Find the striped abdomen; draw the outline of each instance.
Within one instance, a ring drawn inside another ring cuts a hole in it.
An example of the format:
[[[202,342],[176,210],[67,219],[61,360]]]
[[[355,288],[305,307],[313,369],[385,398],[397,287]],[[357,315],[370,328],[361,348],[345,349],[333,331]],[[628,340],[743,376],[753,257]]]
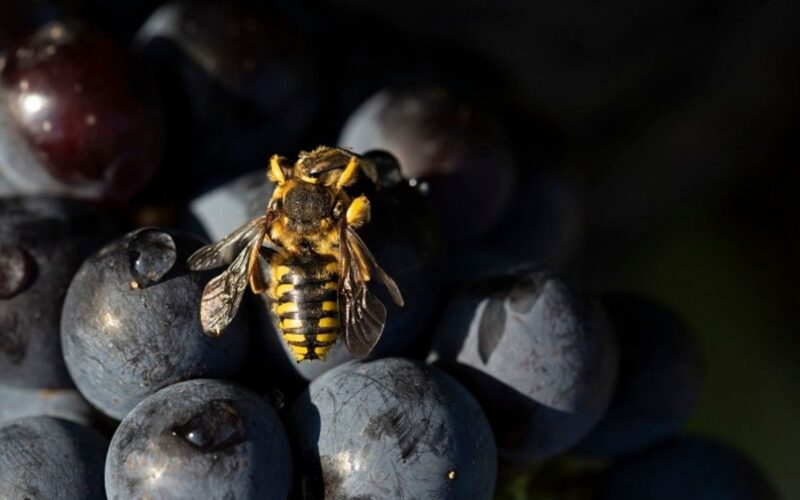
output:
[[[339,335],[338,284],[337,266],[335,261],[322,261],[311,263],[276,260],[273,265],[273,278],[271,288],[271,294],[274,301],[274,307],[284,338],[298,361],[314,359],[323,359],[336,341]]]

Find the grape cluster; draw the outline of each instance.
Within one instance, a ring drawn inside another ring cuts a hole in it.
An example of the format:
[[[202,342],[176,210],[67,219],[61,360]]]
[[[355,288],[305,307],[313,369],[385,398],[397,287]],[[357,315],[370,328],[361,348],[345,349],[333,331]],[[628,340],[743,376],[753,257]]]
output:
[[[3,2],[0,20],[0,498],[417,499],[565,498],[570,499],[774,499],[777,495],[757,467],[738,451],[706,438],[679,434],[698,399],[703,380],[702,356],[683,319],[659,303],[629,292],[592,294],[555,269],[575,252],[573,216],[579,205],[566,176],[539,168],[519,130],[525,119],[480,94],[492,85],[476,76],[471,86],[456,62],[476,59],[444,49],[446,64],[414,63],[421,50],[410,41],[387,48],[366,39],[380,29],[340,19],[336,13],[233,2]],[[203,333],[199,312],[202,289],[216,273],[189,271],[186,259],[206,241],[214,241],[263,213],[273,188],[266,178],[266,160],[272,152],[288,156],[321,144],[337,144],[369,157],[378,166],[379,186],[362,179],[349,189],[369,195],[373,220],[358,233],[405,296],[405,307],[396,306],[380,286],[374,290],[389,311],[383,335],[368,359],[356,360],[340,340],[326,359],[297,363],[272,323],[269,298],[249,294],[235,320],[218,339]]]

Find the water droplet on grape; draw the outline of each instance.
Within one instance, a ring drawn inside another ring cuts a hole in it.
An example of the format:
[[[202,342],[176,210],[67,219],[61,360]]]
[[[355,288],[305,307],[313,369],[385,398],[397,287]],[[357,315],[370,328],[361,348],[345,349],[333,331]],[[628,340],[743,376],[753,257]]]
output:
[[[172,434],[183,439],[186,443],[203,452],[216,452],[229,447],[234,446],[242,441],[244,437],[244,425],[232,401],[224,400],[212,400],[204,407],[201,412],[190,419],[185,423],[172,429]]]
[[[172,237],[167,233],[158,230],[146,229],[136,234],[129,244],[128,249],[131,261],[131,271],[135,279],[136,288],[148,286],[157,282],[167,274],[175,264],[177,259],[176,245]]]
[[[17,245],[0,245],[0,299],[7,299],[23,291],[32,280],[34,272],[34,261],[25,249]]]

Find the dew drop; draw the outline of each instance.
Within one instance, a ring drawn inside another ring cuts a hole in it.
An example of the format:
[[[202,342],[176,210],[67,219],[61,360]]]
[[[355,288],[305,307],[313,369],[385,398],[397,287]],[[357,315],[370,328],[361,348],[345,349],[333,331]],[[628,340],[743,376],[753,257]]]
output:
[[[203,428],[198,427],[187,430],[181,437],[196,447],[201,448],[207,446],[210,439],[204,432]]]
[[[135,235],[128,245],[131,269],[137,287],[145,287],[156,283],[168,273],[176,263],[177,257],[176,245],[173,239],[169,234],[162,231],[151,229],[145,229]]]
[[[26,250],[20,246],[16,245],[0,245],[0,299],[8,299],[24,290],[31,283],[34,273],[34,262],[32,258]]]
[[[188,444],[199,451],[213,453],[235,445],[243,441],[244,435],[244,425],[236,409],[231,401],[225,400],[212,400],[201,411],[186,422],[172,429],[172,434],[182,439]]]
[[[447,474],[446,476],[448,480],[452,480],[451,481],[456,479],[456,471],[454,470],[450,470]]]

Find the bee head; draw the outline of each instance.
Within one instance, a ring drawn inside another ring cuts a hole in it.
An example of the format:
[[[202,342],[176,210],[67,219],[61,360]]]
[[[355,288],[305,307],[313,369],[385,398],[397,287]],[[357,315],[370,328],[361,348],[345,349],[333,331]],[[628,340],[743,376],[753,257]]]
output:
[[[305,226],[308,225],[314,225],[322,219],[331,215],[334,201],[333,196],[329,188],[318,185],[300,181],[295,183],[285,193],[283,199],[283,211],[290,220]]]

